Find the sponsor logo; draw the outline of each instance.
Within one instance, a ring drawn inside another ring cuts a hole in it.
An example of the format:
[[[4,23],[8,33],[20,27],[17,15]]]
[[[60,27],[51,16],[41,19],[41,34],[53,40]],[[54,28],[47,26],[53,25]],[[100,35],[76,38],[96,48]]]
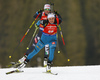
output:
[[[36,47],[40,49],[40,47],[38,46]]]
[[[45,5],[46,7],[50,7],[50,5]]]
[[[51,28],[53,27],[57,27],[55,26],[46,26]]]
[[[52,44],[55,44],[55,42],[52,42]]]
[[[43,18],[41,19],[47,20],[46,16],[45,18]]]
[[[38,42],[36,37],[35,39],[35,43],[37,43]]]
[[[40,27],[39,29],[43,31],[44,29]]]
[[[49,30],[48,33],[53,33],[54,31],[53,30]]]

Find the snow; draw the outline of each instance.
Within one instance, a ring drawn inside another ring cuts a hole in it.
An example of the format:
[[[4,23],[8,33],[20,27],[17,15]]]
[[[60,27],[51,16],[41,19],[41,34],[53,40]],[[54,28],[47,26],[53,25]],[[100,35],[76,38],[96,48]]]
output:
[[[30,68],[26,68],[22,69],[25,71],[22,73],[15,73],[7,75],[5,73],[9,71],[14,70],[14,68],[1,68],[0,71],[0,80],[100,80],[100,65],[95,65],[97,66],[73,66],[57,67],[52,67],[52,72],[54,73],[58,73],[58,75],[55,75],[43,73],[44,71],[45,73],[45,68],[43,67],[38,67],[38,68],[36,67]]]

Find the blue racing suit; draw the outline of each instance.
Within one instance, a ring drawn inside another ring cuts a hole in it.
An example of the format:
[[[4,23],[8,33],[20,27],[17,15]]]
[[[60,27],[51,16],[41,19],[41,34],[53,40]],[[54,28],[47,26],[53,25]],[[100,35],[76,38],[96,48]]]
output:
[[[43,33],[41,37],[41,38],[36,45],[34,50],[28,55],[26,60],[28,60],[32,59],[32,57],[36,55],[46,44],[49,44],[50,49],[48,50],[50,51],[49,54],[49,61],[52,62],[54,57],[54,52],[56,48],[57,43],[57,39],[56,34],[54,35],[50,35]]]

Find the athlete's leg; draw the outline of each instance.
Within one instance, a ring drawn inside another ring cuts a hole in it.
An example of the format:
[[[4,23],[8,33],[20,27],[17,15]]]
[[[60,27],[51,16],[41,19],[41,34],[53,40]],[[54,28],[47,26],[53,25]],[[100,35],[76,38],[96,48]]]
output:
[[[55,52],[57,42],[55,40],[53,43],[52,41],[49,45],[50,50],[49,48],[50,51],[48,61],[46,69],[47,72],[51,72],[51,65],[54,58],[54,50]]]

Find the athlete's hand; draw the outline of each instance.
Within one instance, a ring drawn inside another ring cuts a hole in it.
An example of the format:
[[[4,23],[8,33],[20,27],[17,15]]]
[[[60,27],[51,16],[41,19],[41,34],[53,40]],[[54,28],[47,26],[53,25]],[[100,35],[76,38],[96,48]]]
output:
[[[40,13],[44,12],[43,11],[43,9],[41,9],[37,12]]]
[[[40,20],[40,24],[44,25],[45,24],[49,21],[45,20]]]
[[[55,9],[54,12],[57,16],[58,14],[58,13]]]

